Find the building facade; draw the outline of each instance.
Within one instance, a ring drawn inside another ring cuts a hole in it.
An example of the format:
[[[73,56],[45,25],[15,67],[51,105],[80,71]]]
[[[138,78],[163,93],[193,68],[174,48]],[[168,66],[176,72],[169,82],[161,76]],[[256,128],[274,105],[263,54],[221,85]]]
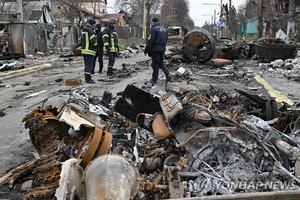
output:
[[[297,41],[300,41],[300,1],[298,0],[271,0],[271,11],[272,17],[270,20],[270,26],[274,31],[278,31],[280,29],[284,31],[290,39],[297,39]]]

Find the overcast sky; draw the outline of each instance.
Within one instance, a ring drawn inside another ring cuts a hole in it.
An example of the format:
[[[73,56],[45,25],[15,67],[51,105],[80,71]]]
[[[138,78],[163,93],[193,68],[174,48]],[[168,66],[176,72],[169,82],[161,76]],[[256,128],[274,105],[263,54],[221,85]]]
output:
[[[190,16],[190,17],[194,20],[195,26],[199,26],[201,27],[207,20],[210,24],[212,20],[212,19],[214,15],[214,10],[216,10],[216,14],[218,14],[220,10],[220,8],[221,0],[189,0]],[[107,6],[108,8],[108,13],[113,13],[119,11],[113,9],[114,3],[117,0],[107,0],[108,4]],[[237,9],[239,5],[243,4],[246,0],[232,0],[232,3],[236,8]],[[228,0],[223,0],[223,4],[228,3]],[[210,5],[205,5],[205,4],[209,4]]]
[[[213,18],[214,20],[214,10],[216,10],[216,15],[219,13],[220,9],[221,0],[189,0],[190,13],[189,13],[191,18],[194,20],[195,26],[199,26],[201,27],[207,20],[210,24]],[[232,4],[237,10],[239,5],[243,4],[246,0],[232,0]],[[228,2],[228,0],[223,0],[223,4],[229,3]]]

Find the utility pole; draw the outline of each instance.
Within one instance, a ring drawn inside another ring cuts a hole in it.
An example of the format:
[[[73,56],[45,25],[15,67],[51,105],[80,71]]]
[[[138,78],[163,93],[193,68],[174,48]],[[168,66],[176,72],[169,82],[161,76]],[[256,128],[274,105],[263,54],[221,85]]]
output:
[[[143,0],[144,9],[143,14],[143,39],[145,39],[146,41],[147,37],[147,14],[146,1],[148,0]]]
[[[232,0],[229,0],[228,17],[227,15],[228,19],[227,18],[228,27],[228,38],[232,39],[231,38],[232,23],[232,13],[233,15],[232,11],[232,7],[231,9],[232,5]]]
[[[214,36],[217,37],[218,29],[216,26],[216,9],[214,9],[214,18],[213,31]]]
[[[220,22],[220,16],[221,14],[218,16],[216,14],[216,9],[214,9],[214,20],[213,18],[214,24],[214,29],[217,24],[217,21]],[[220,11],[219,12],[221,13],[222,9],[223,6],[222,5],[223,1],[221,0],[220,3],[221,4],[209,3],[203,3],[203,5],[209,5],[216,6],[220,7]],[[216,29],[216,30],[213,31],[216,37],[219,37],[220,36],[219,29],[219,23]],[[216,18],[218,17],[218,19]]]
[[[263,27],[264,20],[263,22],[264,14],[263,16],[264,10],[264,0],[260,0],[259,10],[258,23],[258,38],[261,38],[263,35],[263,31],[264,25]]]
[[[214,25],[216,25],[216,9],[214,9]]]
[[[17,18],[18,22],[23,22],[23,0],[17,0]]]

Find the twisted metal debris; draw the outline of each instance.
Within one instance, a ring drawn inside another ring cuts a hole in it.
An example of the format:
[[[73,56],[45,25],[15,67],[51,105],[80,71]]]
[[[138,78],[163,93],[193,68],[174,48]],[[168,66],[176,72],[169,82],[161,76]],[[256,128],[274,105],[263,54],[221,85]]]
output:
[[[31,141],[40,155],[35,161],[18,173],[24,176],[6,176],[0,179],[1,184],[22,182],[22,177],[30,174],[34,181],[34,186],[24,194],[24,199],[76,199],[80,198],[93,199],[115,198],[122,199],[155,199],[201,197],[219,195],[229,195],[246,194],[255,195],[259,192],[275,192],[279,187],[288,194],[288,190],[296,190],[295,196],[299,195],[300,169],[298,160],[300,155],[299,142],[295,134],[285,133],[274,128],[261,118],[241,112],[241,108],[220,111],[212,101],[213,94],[221,96],[225,94],[216,90],[206,91],[196,91],[179,94],[173,91],[155,90],[150,87],[139,88],[133,85],[128,85],[116,102],[109,102],[93,98],[83,91],[74,91],[70,96],[69,100],[58,108],[51,106],[35,109],[24,117],[25,126],[28,128]],[[226,105],[231,98],[228,96],[221,101]],[[284,121],[286,126],[295,122]],[[278,123],[284,123],[279,118]],[[294,125],[295,129],[299,126]]]

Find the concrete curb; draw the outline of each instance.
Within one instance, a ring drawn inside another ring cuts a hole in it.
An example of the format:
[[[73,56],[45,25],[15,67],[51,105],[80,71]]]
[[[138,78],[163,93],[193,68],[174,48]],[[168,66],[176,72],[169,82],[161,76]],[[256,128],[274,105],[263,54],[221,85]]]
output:
[[[5,77],[17,75],[22,75],[36,71],[43,69],[52,67],[52,65],[50,64],[42,64],[40,65],[34,66],[26,68],[13,71],[9,71],[1,73],[0,74],[0,80],[5,78]]]

